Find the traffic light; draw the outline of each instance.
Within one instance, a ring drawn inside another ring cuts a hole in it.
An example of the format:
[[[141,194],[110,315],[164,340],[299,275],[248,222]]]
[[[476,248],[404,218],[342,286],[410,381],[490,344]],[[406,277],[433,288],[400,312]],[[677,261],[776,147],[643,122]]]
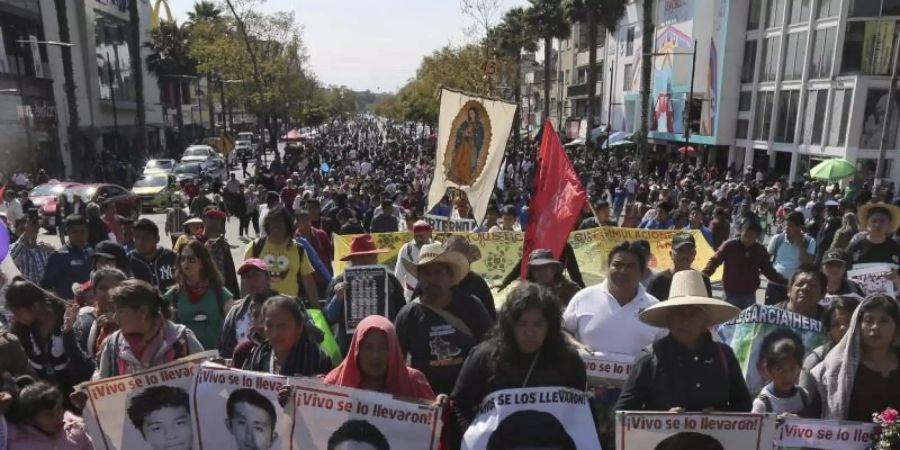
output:
[[[689,138],[693,134],[699,134],[701,122],[703,99],[692,98],[691,99],[687,99],[683,113],[684,131],[685,138]]]

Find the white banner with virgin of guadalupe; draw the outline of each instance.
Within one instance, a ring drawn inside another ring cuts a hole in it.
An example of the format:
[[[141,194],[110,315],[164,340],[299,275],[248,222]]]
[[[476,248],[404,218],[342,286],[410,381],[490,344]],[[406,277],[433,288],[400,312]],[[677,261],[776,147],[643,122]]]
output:
[[[492,450],[530,448],[570,450],[583,449],[601,449],[588,401],[588,393],[568,388],[556,387],[509,389],[497,391],[485,398],[476,417],[465,433],[461,449],[466,450]]]
[[[436,157],[435,170],[428,197],[428,211],[435,206],[451,187],[465,192],[473,211],[476,222],[483,220],[503,159],[517,104],[508,102],[472,96],[444,88],[441,94],[438,134],[436,145]]]

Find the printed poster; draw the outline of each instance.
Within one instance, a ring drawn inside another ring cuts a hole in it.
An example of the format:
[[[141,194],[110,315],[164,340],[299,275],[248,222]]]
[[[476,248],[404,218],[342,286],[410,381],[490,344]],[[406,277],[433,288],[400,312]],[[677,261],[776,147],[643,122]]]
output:
[[[587,394],[570,388],[552,387],[511,389],[497,391],[486,397],[480,408],[480,412],[465,433],[461,449],[470,450],[537,448],[544,449],[599,449],[600,445],[590,411]]]
[[[798,448],[810,450],[866,450],[872,445],[875,429],[875,423],[828,420],[808,419],[796,417],[787,417],[778,430],[778,439],[776,443],[781,449]]]
[[[680,414],[656,412],[625,412],[617,413],[617,450],[685,450],[692,449],[715,450],[771,450],[775,435],[775,415],[757,414]]]
[[[588,390],[593,411],[595,415],[598,431],[603,448],[614,448],[615,427],[616,415],[615,406],[635,360],[635,356],[626,354],[597,352],[590,354],[583,352],[579,352],[586,367]]]
[[[896,269],[892,264],[873,264],[865,267],[849,270],[847,273],[848,278],[858,283],[863,290],[866,296],[878,293],[883,293],[893,297],[896,292],[896,288],[892,280],[889,278]],[[860,267],[858,263],[855,267]]]
[[[289,433],[288,419],[278,401],[278,389],[287,384],[287,378],[269,374],[232,369],[217,364],[205,363],[198,370],[191,398],[194,413],[195,437],[195,448],[218,450],[276,450],[288,447],[285,438]]]
[[[732,348],[744,374],[749,391],[755,396],[766,384],[758,364],[762,346],[766,337],[775,332],[781,334],[788,330],[798,335],[803,342],[807,354],[827,341],[828,337],[821,322],[789,311],[771,306],[756,304],[742,311],[738,317],[721,325],[718,330],[722,342],[726,343]]]
[[[92,438],[96,450],[191,450],[195,442],[190,392],[197,372],[202,361],[217,356],[216,350],[192,355],[143,372],[83,383],[76,388],[87,393],[87,401],[84,411],[84,417],[88,433]]]
[[[377,315],[388,317],[388,292],[389,286],[387,268],[378,265],[348,267],[344,272],[346,285],[344,314],[347,333],[352,335],[359,323],[368,316]]]
[[[322,384],[311,379],[290,378],[290,385],[294,387],[292,400],[287,408],[290,421],[291,450],[320,449],[381,449],[402,450],[438,450],[442,423],[442,409],[438,404],[400,399],[383,393]]]

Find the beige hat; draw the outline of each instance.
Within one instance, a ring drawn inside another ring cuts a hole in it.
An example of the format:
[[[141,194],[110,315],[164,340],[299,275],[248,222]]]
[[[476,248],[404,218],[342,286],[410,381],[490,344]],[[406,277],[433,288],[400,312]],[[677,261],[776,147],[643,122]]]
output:
[[[879,209],[887,211],[890,217],[891,222],[889,232],[893,232],[900,228],[900,207],[895,205],[881,202],[875,203],[867,203],[860,207],[858,211],[859,224],[862,229],[865,230],[867,226],[868,219],[872,209]]]
[[[443,244],[439,242],[424,244],[419,253],[419,259],[418,263],[414,263],[405,258],[400,259],[404,266],[413,276],[418,277],[418,268],[426,265],[435,264],[445,264],[452,269],[452,284],[455,285],[462,281],[469,272],[469,262],[465,255],[457,251],[447,250]]]
[[[708,321],[707,327],[725,322],[737,316],[740,312],[738,308],[724,301],[708,297],[706,289],[701,272],[694,270],[685,270],[674,273],[670,289],[669,299],[652,306],[640,313],[639,319],[643,322],[652,326],[663,328],[668,328],[668,315],[678,306],[693,306],[701,308],[705,311]]]

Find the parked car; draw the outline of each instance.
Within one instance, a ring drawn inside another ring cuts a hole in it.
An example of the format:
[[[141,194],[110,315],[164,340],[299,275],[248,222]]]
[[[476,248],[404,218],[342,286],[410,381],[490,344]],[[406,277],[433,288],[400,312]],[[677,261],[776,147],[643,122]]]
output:
[[[253,146],[251,141],[247,140],[240,140],[235,142],[235,154],[238,159],[242,158],[244,155],[248,158],[253,158]]]
[[[29,198],[38,209],[42,228],[43,227],[50,233],[56,233],[56,214],[58,203],[58,196],[64,192],[69,187],[79,186],[80,183],[68,181],[58,182],[58,181],[39,185],[33,188],[29,193]]]
[[[175,159],[150,159],[145,165],[143,172],[144,175],[163,173],[164,174],[170,174],[178,163]]]
[[[186,163],[180,163],[174,168],[172,173],[175,177],[180,186],[190,180],[198,180],[202,178],[202,166],[200,162],[190,162]]]
[[[179,184],[175,175],[162,173],[145,175],[135,182],[132,192],[140,199],[142,207],[151,209],[156,208],[166,208],[170,206],[180,190]]]
[[[209,160],[217,157],[218,153],[210,145],[190,145],[184,152],[181,158],[181,163],[192,162],[200,162]]]
[[[100,203],[101,199],[105,201],[113,201],[116,205],[117,214],[136,220],[140,216],[142,207],[140,198],[130,191],[119,185],[106,183],[98,183],[94,184],[88,184],[71,187],[64,191],[71,202],[76,194],[85,202],[96,202]]]
[[[201,165],[203,172],[207,175],[210,180],[218,179],[222,181],[227,181],[229,175],[229,171],[224,160],[219,158],[214,158],[200,164]]]

